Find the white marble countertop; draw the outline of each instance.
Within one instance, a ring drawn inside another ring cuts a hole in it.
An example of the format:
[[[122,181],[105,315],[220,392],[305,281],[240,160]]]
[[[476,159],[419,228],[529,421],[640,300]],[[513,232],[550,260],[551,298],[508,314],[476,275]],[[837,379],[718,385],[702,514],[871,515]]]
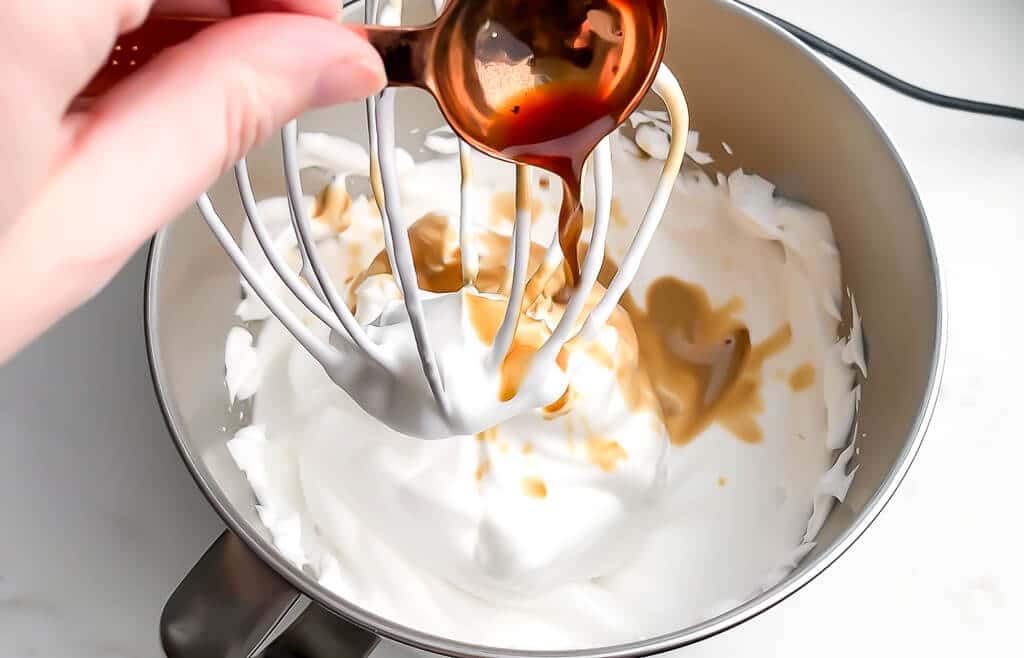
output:
[[[1024,323],[1019,291],[1024,269],[1024,124],[945,111],[909,101],[846,72],[841,72],[880,119],[907,160],[933,224],[946,274],[950,315],[948,362],[941,399],[923,450],[900,492],[863,539],[823,576],[785,603],[738,629],[682,652],[688,658],[740,656],[937,656],[1018,656],[1024,643],[1024,567],[1024,531],[1015,519],[1024,443],[1017,414],[1022,404],[1017,376],[1024,368],[1024,354],[1013,349]],[[143,255],[138,255],[105,292],[0,371],[0,657],[159,657],[157,622],[165,598],[223,526],[195,488],[170,441],[151,389],[142,330]],[[940,91],[1024,106],[1024,3],[1019,0],[762,0],[758,3],[910,80]]]

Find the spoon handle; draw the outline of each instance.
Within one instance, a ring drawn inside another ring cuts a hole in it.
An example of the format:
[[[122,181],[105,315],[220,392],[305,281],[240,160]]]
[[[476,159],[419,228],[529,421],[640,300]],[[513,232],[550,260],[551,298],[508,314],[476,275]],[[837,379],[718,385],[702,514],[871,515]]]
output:
[[[156,16],[149,17],[138,29],[119,37],[106,61],[76,98],[76,106],[86,105],[99,98],[163,51],[186,41],[210,26],[227,19],[195,16]],[[424,86],[425,70],[433,26],[417,27],[390,27],[357,25],[352,28],[361,31],[382,57],[390,86]]]

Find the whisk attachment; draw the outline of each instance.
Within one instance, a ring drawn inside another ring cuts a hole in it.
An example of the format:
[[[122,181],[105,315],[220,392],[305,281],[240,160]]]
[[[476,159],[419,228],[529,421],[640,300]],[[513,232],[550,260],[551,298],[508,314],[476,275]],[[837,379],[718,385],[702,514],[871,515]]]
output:
[[[564,346],[575,338],[593,339],[607,322],[632,281],[661,220],[684,157],[689,124],[688,110],[679,84],[668,69],[662,65],[652,87],[668,108],[672,129],[669,153],[652,199],[615,276],[599,301],[591,301],[605,257],[613,195],[611,136],[601,141],[592,156],[596,204],[589,246],[580,269],[580,280],[565,304],[563,314],[544,343],[535,349],[521,387],[507,400],[485,390],[499,378],[499,371],[513,347],[522,315],[549,276],[564,260],[556,232],[537,271],[530,273],[531,231],[531,167],[516,165],[515,210],[506,280],[500,290],[506,308],[489,352],[469,375],[446,361],[431,330],[430,314],[440,312],[445,302],[436,296],[425,297],[419,284],[399,191],[395,138],[395,93],[390,89],[367,101],[371,187],[381,216],[386,256],[402,298],[403,312],[392,310],[366,326],[359,324],[319,257],[300,180],[297,124],[293,120],[281,131],[282,157],[290,219],[300,263],[297,272],[281,254],[260,216],[244,157],[234,168],[242,208],[258,245],[280,283],[328,332],[308,327],[245,256],[218,215],[208,195],[199,198],[198,209],[251,290],[338,385],[365,410],[398,431],[426,439],[478,433],[512,417],[554,402],[565,391],[565,375],[557,370],[556,360]],[[458,233],[463,289],[473,291],[479,272],[479,259],[473,235],[472,149],[460,141],[460,212]],[[366,1],[367,22],[398,22],[401,3]],[[406,341],[409,349],[391,350],[395,340]],[[487,394],[465,395],[471,387]]]

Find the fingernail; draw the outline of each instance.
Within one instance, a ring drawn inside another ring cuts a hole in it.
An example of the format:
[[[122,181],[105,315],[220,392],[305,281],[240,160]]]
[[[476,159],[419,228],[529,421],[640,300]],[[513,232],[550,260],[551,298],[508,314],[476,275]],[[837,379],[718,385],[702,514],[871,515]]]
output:
[[[386,84],[387,80],[380,58],[375,55],[361,56],[340,60],[328,66],[320,75],[316,84],[311,102],[314,107],[324,107],[363,99],[381,91]]]

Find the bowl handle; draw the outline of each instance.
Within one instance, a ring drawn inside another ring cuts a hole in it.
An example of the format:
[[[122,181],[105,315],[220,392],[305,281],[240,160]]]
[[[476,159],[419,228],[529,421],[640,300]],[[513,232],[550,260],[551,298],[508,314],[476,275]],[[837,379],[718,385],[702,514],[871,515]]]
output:
[[[161,639],[167,658],[299,658],[362,658],[370,653],[378,641],[377,636],[328,612],[302,595],[248,549],[240,539],[229,531],[219,537],[185,578],[165,605],[160,624]]]

